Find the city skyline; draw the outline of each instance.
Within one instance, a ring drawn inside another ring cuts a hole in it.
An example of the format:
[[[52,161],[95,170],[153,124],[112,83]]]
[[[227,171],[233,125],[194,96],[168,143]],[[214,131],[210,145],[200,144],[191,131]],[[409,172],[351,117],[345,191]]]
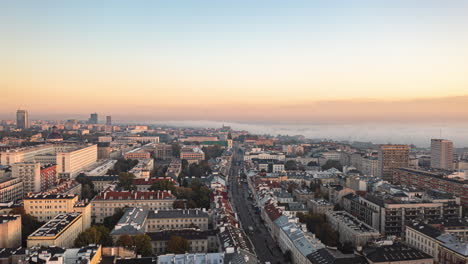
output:
[[[0,29],[2,43],[5,51],[2,67],[0,111],[5,114],[24,107],[39,115],[57,114],[86,115],[90,111],[113,114],[128,120],[205,120],[303,122],[421,121],[430,122],[442,120],[461,121],[467,116],[468,86],[466,60],[468,56],[468,38],[463,33],[468,21],[464,11],[468,6],[460,1],[441,3],[434,1],[395,1],[387,4],[361,1],[351,4],[297,2],[293,5],[276,1],[265,3],[229,3],[203,2],[130,4],[119,2],[113,5],[107,2],[58,3],[51,1],[39,4],[32,1],[26,6],[13,3],[2,3],[2,23],[10,26]]]

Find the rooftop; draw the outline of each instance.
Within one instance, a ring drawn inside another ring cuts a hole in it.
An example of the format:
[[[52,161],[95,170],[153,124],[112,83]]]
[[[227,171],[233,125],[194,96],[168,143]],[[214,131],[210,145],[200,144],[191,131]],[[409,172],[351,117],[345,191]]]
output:
[[[94,199],[95,201],[104,200],[174,200],[176,199],[174,195],[172,195],[170,191],[106,191],[98,194]]]
[[[24,200],[28,200],[43,199],[73,199],[78,196],[75,194],[51,194],[43,193],[39,193],[37,194],[33,194],[28,196],[24,198]]]
[[[396,243],[392,245],[387,245],[376,247],[372,247],[364,249],[364,254],[366,258],[374,262],[381,262],[402,261],[406,261],[426,259],[433,259],[433,257],[419,250],[400,243]]]
[[[52,238],[59,234],[62,231],[72,222],[76,219],[80,217],[81,217],[81,213],[73,212],[75,213],[61,214],[57,215],[57,216],[42,226],[34,232],[28,237],[28,239],[36,237],[48,237]]]
[[[148,214],[148,218],[185,218],[208,217],[208,213],[203,209],[172,209],[170,210],[158,210],[150,211]]]

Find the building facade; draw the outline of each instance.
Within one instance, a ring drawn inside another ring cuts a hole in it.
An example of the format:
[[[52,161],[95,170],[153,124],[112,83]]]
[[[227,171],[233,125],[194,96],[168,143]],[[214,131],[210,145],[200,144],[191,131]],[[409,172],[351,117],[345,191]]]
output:
[[[0,215],[0,248],[16,248],[21,246],[22,231],[21,220],[21,215]]]
[[[378,177],[388,181],[392,182],[393,178],[393,173],[394,169],[399,168],[405,168],[409,166],[409,150],[410,150],[408,145],[381,145],[379,149],[378,159],[379,161],[379,173]]]
[[[97,145],[86,145],[82,146],[62,152],[58,152],[56,157],[57,163],[57,173],[59,178],[63,178],[67,179],[74,178],[83,170],[91,165],[97,161]]]
[[[453,142],[449,140],[443,139],[431,139],[431,167],[434,168],[449,170],[453,170],[454,166],[453,161]]]
[[[10,178],[2,177],[4,178],[0,178],[0,203],[4,203],[13,201],[14,202],[23,198],[24,193],[23,190],[23,182],[18,178]]]

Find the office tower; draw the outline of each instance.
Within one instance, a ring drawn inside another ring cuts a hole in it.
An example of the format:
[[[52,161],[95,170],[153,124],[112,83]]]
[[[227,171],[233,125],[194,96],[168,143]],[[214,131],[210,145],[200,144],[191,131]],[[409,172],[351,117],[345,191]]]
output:
[[[98,124],[98,114],[96,113],[92,113],[91,115],[90,113],[89,124]]]
[[[106,125],[112,125],[112,120],[111,116],[106,116]]]
[[[404,168],[409,166],[409,145],[381,145],[379,151],[378,157],[379,161],[379,177],[383,179],[391,182],[393,178],[393,171],[397,168]]]
[[[27,110],[17,110],[17,128],[20,129],[25,129],[29,128],[29,123],[28,114]]]
[[[449,140],[441,139],[431,139],[431,167],[434,168],[444,169],[449,170],[453,170],[453,142]]]

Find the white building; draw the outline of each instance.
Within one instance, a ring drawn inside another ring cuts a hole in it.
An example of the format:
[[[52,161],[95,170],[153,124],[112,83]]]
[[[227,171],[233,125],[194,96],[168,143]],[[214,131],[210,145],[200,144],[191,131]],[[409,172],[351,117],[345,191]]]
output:
[[[66,150],[57,153],[56,161],[57,159],[57,173],[59,178],[73,178],[77,176],[80,172],[88,167],[97,161],[97,145],[87,145],[85,146]]]

